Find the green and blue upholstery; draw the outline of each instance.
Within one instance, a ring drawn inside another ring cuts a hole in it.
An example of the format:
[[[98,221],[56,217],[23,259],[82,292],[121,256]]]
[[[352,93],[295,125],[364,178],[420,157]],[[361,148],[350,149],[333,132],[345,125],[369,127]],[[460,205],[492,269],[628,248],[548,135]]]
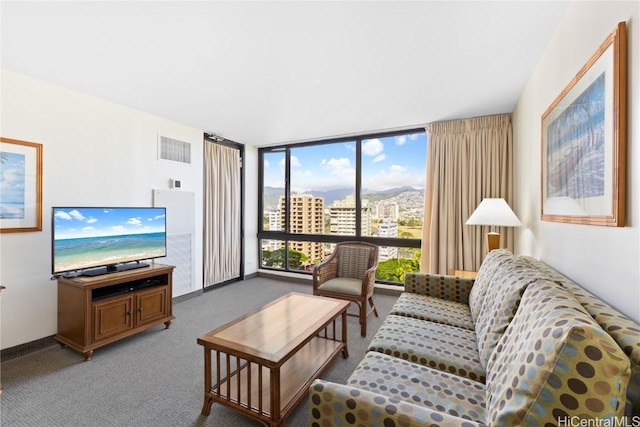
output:
[[[529,256],[521,256],[528,262],[547,274],[555,281],[571,292],[592,317],[616,342],[630,360],[631,375],[627,391],[627,406],[625,410],[625,416],[629,419],[635,415],[640,423],[640,326],[626,316],[568,278],[541,261]]]
[[[480,363],[474,331],[450,326],[433,322],[427,322],[414,318],[395,315],[389,315],[385,320],[372,340],[368,348],[369,351],[376,351],[432,368],[484,383],[486,379],[484,367]]]
[[[640,419],[640,326],[545,264],[530,257],[511,255],[507,250],[491,251],[481,267],[473,287],[459,278],[415,273],[407,275],[405,292],[374,337],[366,354],[344,386],[316,379],[310,390],[310,425],[315,426],[473,426],[630,425]]]
[[[613,420],[620,419],[624,412],[626,391],[630,373],[629,360],[616,343],[591,317],[571,294],[553,281],[539,281],[526,289],[516,314],[501,339],[489,362],[487,369],[487,423],[496,426],[541,426],[565,424],[573,419]]]

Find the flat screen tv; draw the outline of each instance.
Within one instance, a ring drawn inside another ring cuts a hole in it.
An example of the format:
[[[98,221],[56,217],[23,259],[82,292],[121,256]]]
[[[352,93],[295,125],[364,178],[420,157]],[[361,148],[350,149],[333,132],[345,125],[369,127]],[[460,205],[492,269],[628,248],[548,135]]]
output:
[[[78,275],[93,276],[149,266],[141,261],[166,256],[166,208],[162,207],[52,207],[52,274],[57,275]]]

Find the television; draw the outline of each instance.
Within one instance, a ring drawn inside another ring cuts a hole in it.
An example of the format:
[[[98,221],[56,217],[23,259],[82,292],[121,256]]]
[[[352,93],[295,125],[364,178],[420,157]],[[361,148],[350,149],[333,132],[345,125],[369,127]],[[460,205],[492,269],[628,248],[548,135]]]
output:
[[[66,275],[94,276],[145,267],[149,265],[140,261],[163,257],[167,255],[166,234],[166,207],[52,207],[52,272],[53,276]]]

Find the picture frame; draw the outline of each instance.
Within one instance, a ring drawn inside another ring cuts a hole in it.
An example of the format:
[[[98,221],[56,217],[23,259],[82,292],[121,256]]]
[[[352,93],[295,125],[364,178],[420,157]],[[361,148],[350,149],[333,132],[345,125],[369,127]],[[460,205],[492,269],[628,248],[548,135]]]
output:
[[[42,231],[42,144],[0,137],[0,233]]]
[[[626,161],[627,55],[626,23],[621,21],[578,73],[542,115],[541,152],[541,220],[566,223],[608,226],[625,226]]]

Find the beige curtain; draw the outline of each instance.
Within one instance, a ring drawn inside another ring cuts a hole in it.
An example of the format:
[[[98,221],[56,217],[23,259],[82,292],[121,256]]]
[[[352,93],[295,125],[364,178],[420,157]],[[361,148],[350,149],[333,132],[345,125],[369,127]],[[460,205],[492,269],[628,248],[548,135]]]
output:
[[[204,140],[204,174],[205,178],[204,187],[204,287],[209,286],[240,277],[241,247],[241,183],[240,150],[206,140]]]
[[[427,189],[425,195],[425,215],[423,229],[421,271],[445,275],[452,269],[477,271],[487,252],[486,237],[489,227],[465,226],[466,221],[483,198],[504,198],[513,207],[512,127],[510,114],[428,124],[426,128],[428,138],[427,161]],[[513,229],[501,227],[497,229],[501,236],[501,246],[513,250]]]

